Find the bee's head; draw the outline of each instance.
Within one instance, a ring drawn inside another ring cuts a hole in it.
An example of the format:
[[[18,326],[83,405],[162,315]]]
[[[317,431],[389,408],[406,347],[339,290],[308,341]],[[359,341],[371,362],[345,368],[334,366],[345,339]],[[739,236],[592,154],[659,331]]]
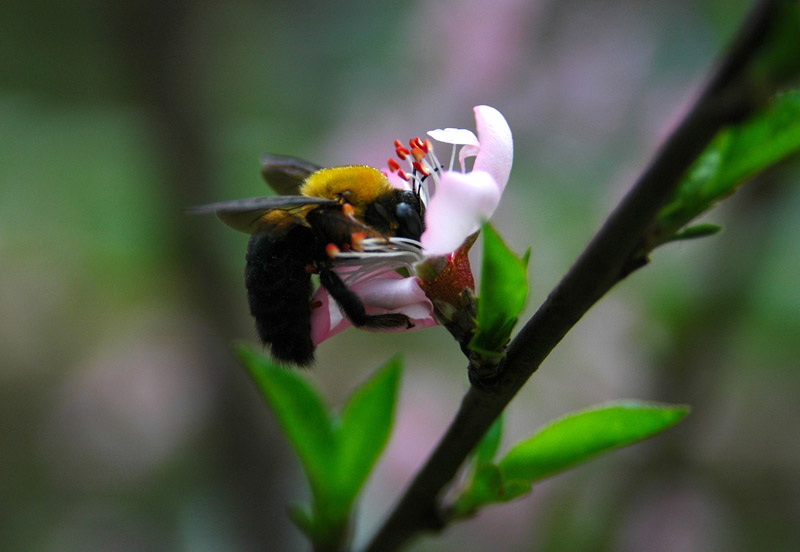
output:
[[[394,208],[394,214],[398,227],[396,232],[396,236],[409,238],[419,241],[424,229],[423,208],[419,196],[411,191],[399,191],[398,200]]]
[[[407,238],[419,241],[421,235],[424,230],[423,207],[418,195],[412,192],[393,188],[388,194],[383,195],[367,206],[364,213],[364,223],[389,236]]]

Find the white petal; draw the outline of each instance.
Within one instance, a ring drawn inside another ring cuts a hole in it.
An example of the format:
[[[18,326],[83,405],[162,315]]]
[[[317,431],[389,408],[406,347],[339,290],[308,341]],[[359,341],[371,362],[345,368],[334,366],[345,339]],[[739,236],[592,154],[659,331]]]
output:
[[[479,141],[475,134],[471,131],[466,129],[450,128],[443,129],[435,129],[427,132],[428,135],[435,140],[445,143],[459,145],[466,145],[479,146]]]
[[[436,194],[431,200],[425,214],[426,229],[421,238],[426,255],[443,255],[451,253],[471,234],[477,230],[482,222],[489,219],[500,201],[501,191],[493,177],[487,172],[475,171],[465,174],[447,170],[442,176]]]
[[[493,107],[483,105],[474,107],[477,131],[480,142],[480,150],[476,158],[473,170],[489,172],[492,176],[502,192],[509,178],[513,159],[513,137],[507,122],[501,113]]]

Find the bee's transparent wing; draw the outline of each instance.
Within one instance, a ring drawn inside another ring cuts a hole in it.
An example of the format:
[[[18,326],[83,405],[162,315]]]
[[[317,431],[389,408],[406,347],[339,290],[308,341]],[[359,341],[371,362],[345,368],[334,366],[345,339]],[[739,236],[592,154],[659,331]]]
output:
[[[278,193],[284,195],[299,195],[299,189],[306,177],[323,168],[315,164],[297,157],[267,153],[261,156],[262,167],[261,172],[263,177],[270,187]]]
[[[187,209],[188,214],[214,214],[227,225],[237,230],[251,235],[264,225],[264,215],[274,211],[281,211],[285,213],[287,219],[301,213],[311,207],[322,205],[337,205],[336,201],[332,199],[301,196],[276,196],[272,197],[260,197],[220,202],[198,206]],[[275,222],[280,221],[279,216]]]

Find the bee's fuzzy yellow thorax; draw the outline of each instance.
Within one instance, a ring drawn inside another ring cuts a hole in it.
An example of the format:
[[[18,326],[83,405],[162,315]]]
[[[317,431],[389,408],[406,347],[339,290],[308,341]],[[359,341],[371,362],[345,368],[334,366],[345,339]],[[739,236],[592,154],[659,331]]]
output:
[[[305,196],[338,199],[343,199],[354,206],[359,215],[371,202],[393,190],[386,176],[380,171],[370,166],[342,166],[322,169],[309,176],[300,188],[300,193]]]

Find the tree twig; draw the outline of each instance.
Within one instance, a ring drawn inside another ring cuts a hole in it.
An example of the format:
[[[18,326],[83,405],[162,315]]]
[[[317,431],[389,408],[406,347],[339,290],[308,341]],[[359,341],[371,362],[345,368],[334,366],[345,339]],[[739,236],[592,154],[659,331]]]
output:
[[[497,381],[489,388],[473,387],[466,394],[453,421],[435,449],[368,548],[367,552],[391,552],[422,531],[440,529],[446,522],[441,516],[438,498],[443,489],[453,478],[468,455],[510,401],[569,330],[602,296],[636,267],[641,259],[640,250],[647,230],[660,210],[674,194],[684,173],[721,128],[742,118],[756,108],[752,85],[748,80],[747,67],[774,22],[780,0],[760,0],[751,10],[726,54],[719,62],[691,108],[661,147],[632,187],[564,277],[509,346]]]

